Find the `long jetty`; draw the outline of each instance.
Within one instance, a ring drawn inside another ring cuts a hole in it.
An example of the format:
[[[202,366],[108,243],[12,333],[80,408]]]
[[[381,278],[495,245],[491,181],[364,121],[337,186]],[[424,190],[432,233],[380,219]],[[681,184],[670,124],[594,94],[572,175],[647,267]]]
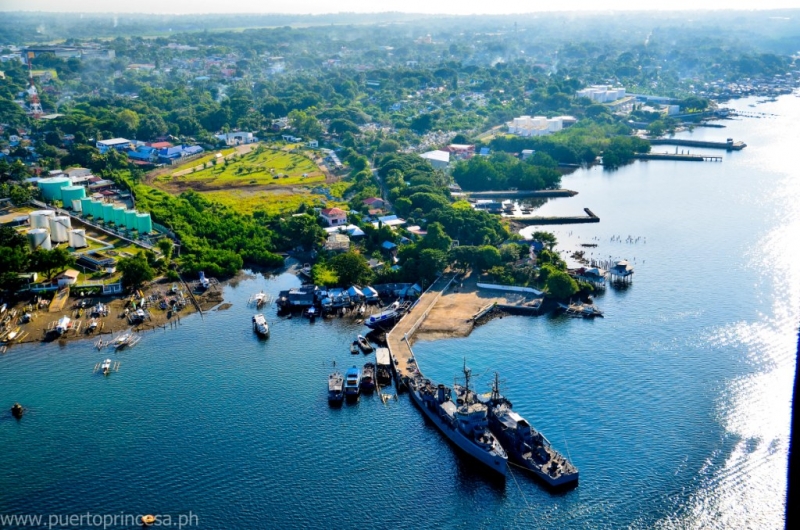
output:
[[[719,149],[724,149],[728,151],[741,150],[748,145],[740,141],[734,143],[733,139],[728,139],[724,142],[705,141],[684,139],[665,138],[649,140],[651,145],[672,145],[688,147]]]
[[[638,154],[634,155],[634,158],[640,160],[661,160],[684,161],[702,162],[707,161],[722,162],[722,156],[701,155],[697,154],[669,153],[647,153],[645,154]]]
[[[510,216],[502,218],[513,222],[525,225],[550,225],[571,224],[594,223],[600,222],[600,218],[596,215],[588,208],[583,208],[587,215],[585,216],[548,217],[532,216]]]
[[[420,297],[411,309],[403,317],[387,335],[387,344],[392,360],[397,384],[400,389],[405,385],[410,375],[417,370],[416,361],[410,343],[411,338],[428,315],[442,295],[454,280],[455,275],[444,275],[437,279]]]
[[[516,190],[468,192],[469,197],[474,198],[542,198],[571,197],[577,195],[577,191],[565,189],[556,189],[552,190]]]

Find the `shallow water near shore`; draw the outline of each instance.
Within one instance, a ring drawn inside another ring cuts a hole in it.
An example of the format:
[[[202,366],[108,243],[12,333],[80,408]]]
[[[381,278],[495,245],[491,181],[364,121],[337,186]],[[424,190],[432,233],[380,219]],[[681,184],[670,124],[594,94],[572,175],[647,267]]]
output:
[[[580,170],[564,178],[562,186],[579,191],[576,197],[547,201],[537,215],[579,215],[588,206],[602,219],[598,224],[553,227],[563,250],[585,248],[588,258],[628,258],[636,269],[633,284],[595,297],[606,318],[589,320],[547,316],[496,318],[464,339],[418,341],[413,347],[424,375],[450,385],[465,358],[483,391],[497,370],[513,406],[580,467],[580,487],[553,495],[519,471],[500,484],[455,451],[402,394],[384,405],[374,394],[336,410],[326,404],[326,379],[334,359],[340,370],[375,357],[349,354],[348,345],[364,328],[348,320],[278,319],[272,306],[266,309],[273,335],[264,342],[253,335],[246,300],[261,289],[272,294],[300,282],[292,275],[242,280],[224,290],[230,309],[182,318],[179,328],[144,333],[135,349],[113,354],[94,350],[90,342],[15,346],[0,358],[0,406],[5,412],[15,400],[29,408],[22,421],[0,415],[0,514],[140,513],[195,514],[200,528],[346,527],[541,528],[629,527],[778,528],[782,526],[796,329],[800,316],[800,275],[796,239],[800,233],[800,184],[792,158],[800,98],[791,95],[755,109],[778,117],[725,122],[727,129],[699,129],[681,136],[721,141],[730,136],[749,145],[742,152],[696,150],[723,155],[723,163],[639,162],[616,171]],[[108,356],[121,362],[120,371],[107,377],[92,374],[93,365]],[[750,99],[728,104],[747,111]]]

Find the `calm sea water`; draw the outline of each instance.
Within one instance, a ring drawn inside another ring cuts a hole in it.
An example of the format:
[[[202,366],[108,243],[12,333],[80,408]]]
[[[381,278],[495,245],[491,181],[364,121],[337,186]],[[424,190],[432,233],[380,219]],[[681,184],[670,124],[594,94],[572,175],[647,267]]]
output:
[[[108,378],[92,375],[93,365],[104,357],[87,343],[16,346],[0,359],[0,406],[5,410],[16,400],[30,408],[21,422],[0,415],[0,514],[140,513],[195,514],[201,528],[398,528],[618,528],[779,528],[783,521],[792,382],[800,290],[797,238],[800,233],[800,186],[794,160],[800,98],[791,96],[751,109],[752,99],[732,103],[739,108],[777,114],[768,118],[726,122],[727,129],[697,129],[687,137],[743,140],[749,144],[743,152],[725,153],[723,163],[641,162],[616,171],[582,170],[564,178],[564,186],[581,192],[574,198],[548,201],[541,214],[580,214],[588,206],[602,219],[599,224],[556,228],[562,250],[575,249],[584,241],[599,244],[586,252],[597,258],[628,258],[637,270],[628,290],[610,289],[596,300],[607,316],[597,320],[509,317],[479,327],[469,338],[416,343],[415,353],[426,376],[451,383],[465,357],[483,389],[497,370],[515,407],[576,463],[582,474],[578,489],[553,495],[519,472],[499,484],[450,447],[404,396],[384,405],[375,395],[337,410],[326,405],[326,379],[332,359],[342,369],[366,359],[349,355],[348,345],[362,328],[344,321],[279,320],[269,308],[273,337],[261,342],[252,334],[246,299],[261,288],[273,294],[298,282],[295,277],[253,278],[225,288],[231,309],[183,319],[179,329],[146,333],[137,348],[113,355],[122,368]]]

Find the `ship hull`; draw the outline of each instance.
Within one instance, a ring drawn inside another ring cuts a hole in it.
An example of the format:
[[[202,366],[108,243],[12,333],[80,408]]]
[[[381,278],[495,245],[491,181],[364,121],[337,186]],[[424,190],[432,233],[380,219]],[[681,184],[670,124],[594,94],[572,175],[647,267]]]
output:
[[[482,450],[458,431],[458,429],[450,427],[436,414],[425,406],[418,394],[417,390],[412,388],[410,392],[412,399],[415,404],[432,423],[455,445],[464,452],[477,460],[493,471],[505,478],[508,471],[507,460],[501,458]]]

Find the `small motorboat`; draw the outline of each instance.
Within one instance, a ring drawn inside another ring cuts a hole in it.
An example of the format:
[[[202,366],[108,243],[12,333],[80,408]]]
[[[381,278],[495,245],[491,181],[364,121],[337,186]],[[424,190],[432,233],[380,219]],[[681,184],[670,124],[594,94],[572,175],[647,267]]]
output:
[[[313,322],[315,319],[318,313],[315,307],[310,307],[304,312],[304,316],[305,316],[310,319],[309,320]]]
[[[358,342],[357,340],[351,343],[350,348],[350,353],[353,354],[357,354],[360,352]]]
[[[253,327],[254,331],[259,335],[263,337],[269,337],[270,332],[268,324],[263,314],[257,314],[252,317]]]
[[[365,353],[371,353],[374,349],[373,347],[365,337],[361,335],[358,335],[357,340],[358,345],[361,350]]]
[[[16,403],[12,406],[11,410],[12,416],[17,419],[21,418],[24,412],[24,411],[23,407],[18,403]]]

